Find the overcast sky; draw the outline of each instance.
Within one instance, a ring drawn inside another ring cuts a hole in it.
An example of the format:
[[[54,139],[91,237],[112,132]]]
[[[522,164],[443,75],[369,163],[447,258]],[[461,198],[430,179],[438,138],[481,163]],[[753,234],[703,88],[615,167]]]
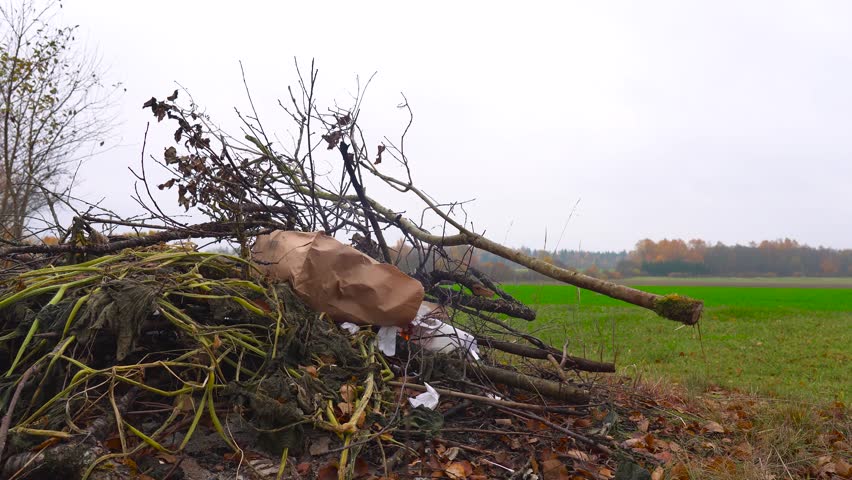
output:
[[[81,191],[90,201],[100,197],[127,214],[136,209],[126,196],[134,184],[126,166],[138,164],[145,126],[152,117],[140,105],[151,96],[165,97],[180,84],[224,126],[233,121],[233,107],[246,108],[238,61],[243,61],[255,101],[273,106],[295,80],[294,56],[306,67],[315,58],[324,101],[348,103],[357,81],[378,72],[368,91],[361,123],[372,138],[399,137],[408,118],[396,107],[405,93],[416,115],[406,146],[418,184],[439,200],[477,199],[467,210],[478,231],[514,246],[544,247],[551,248],[570,217],[560,248],[628,250],[641,238],[698,238],[732,244],[787,236],[808,244],[852,249],[852,2],[841,1],[512,2],[342,2],[158,1],[130,2],[66,0],[62,15],[66,22],[80,25],[83,41],[102,56],[110,79],[125,83],[116,135],[121,146],[86,163]],[[159,155],[175,127],[152,124],[148,151]],[[272,107],[264,121],[286,139],[287,119]],[[386,202],[399,209],[405,202],[391,197]]]

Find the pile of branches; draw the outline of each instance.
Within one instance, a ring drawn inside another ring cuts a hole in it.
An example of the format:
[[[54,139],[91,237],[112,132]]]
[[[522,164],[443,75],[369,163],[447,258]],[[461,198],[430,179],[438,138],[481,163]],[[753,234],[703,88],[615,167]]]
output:
[[[702,302],[675,295],[659,296],[590,277],[522,254],[474,232],[463,216],[463,202],[440,203],[415,186],[404,147],[406,131],[396,144],[387,138],[370,150],[358,122],[363,91],[360,87],[352,108],[320,110],[314,97],[317,74],[313,67],[282,107],[294,124],[289,148],[271,141],[249,96],[251,114],[239,114],[244,134],[240,139],[223,133],[193,102],[182,107],[176,91],[163,100],[152,98],[144,104],[159,121],[173,122],[175,143],[154,160],[169,173],[165,183],[152,183],[146,157],[134,172],[138,181],[134,197],[145,214],[126,219],[96,208],[78,212],[71,227],[61,228],[59,245],[17,245],[0,251],[5,268],[0,288],[0,412],[0,464],[3,478],[121,478],[141,472],[159,478],[179,471],[173,457],[191,449],[202,430],[213,432],[238,465],[265,479],[321,474],[318,461],[306,468],[286,459],[311,454],[334,457],[323,465],[338,478],[365,476],[364,461],[371,475],[388,477],[400,464],[422,473],[426,465],[406,461],[406,456],[421,457],[432,439],[449,432],[444,421],[469,410],[484,418],[497,413],[545,425],[594,455],[609,455],[616,446],[611,438],[567,428],[551,415],[582,415],[594,401],[593,379],[578,372],[613,372],[614,365],[572,356],[566,347],[556,348],[525,332],[518,321],[535,319],[535,311],[512,297],[448,248],[483,249],[553,278],[653,310],[663,317],[693,326],[700,320]],[[269,283],[251,262],[252,238],[276,230],[318,231],[351,238],[354,247],[378,261],[398,265],[423,284],[427,300],[441,304],[450,314],[450,323],[473,333],[485,354],[476,362],[463,352],[428,352],[400,338],[397,355],[387,357],[377,350],[373,328],[350,335],[324,314],[307,309],[285,284]],[[388,207],[366,194],[368,181],[411,195],[424,206],[418,218]],[[436,411],[408,406],[407,399],[427,382],[458,403]],[[176,190],[179,207],[206,215],[204,223],[186,224],[157,204],[153,190]],[[196,245],[203,241],[233,242],[237,255],[204,253]],[[512,467],[498,465],[481,473],[490,477],[523,475],[529,465],[520,462]],[[507,354],[524,360],[519,367],[508,367]],[[246,449],[266,452],[259,465]],[[180,247],[163,245],[174,240],[193,241]],[[450,468],[439,460],[430,472]],[[402,241],[389,245],[390,231]],[[337,446],[328,448],[329,434]]]

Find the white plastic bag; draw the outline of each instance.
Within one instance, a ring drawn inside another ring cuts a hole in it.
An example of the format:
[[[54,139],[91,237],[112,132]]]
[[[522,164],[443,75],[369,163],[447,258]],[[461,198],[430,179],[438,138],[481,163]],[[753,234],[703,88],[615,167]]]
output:
[[[353,323],[349,322],[344,322],[339,325],[343,330],[344,330],[348,332],[349,334],[354,335],[359,332],[360,328],[359,326]]]
[[[412,407],[416,408],[421,405],[433,411],[438,405],[440,396],[436,390],[427,383],[424,382],[427,391],[416,396],[409,398],[409,402]]]
[[[412,323],[412,330],[411,341],[420,345],[428,351],[448,353],[457,349],[465,350],[474,360],[479,360],[478,347],[475,337],[469,333],[444,322],[440,317],[447,318],[441,307],[427,302],[423,302],[415,319]]]
[[[389,326],[384,326],[379,328],[377,335],[376,342],[379,349],[382,353],[388,356],[394,356],[396,348],[396,338],[401,329],[399,327]]]

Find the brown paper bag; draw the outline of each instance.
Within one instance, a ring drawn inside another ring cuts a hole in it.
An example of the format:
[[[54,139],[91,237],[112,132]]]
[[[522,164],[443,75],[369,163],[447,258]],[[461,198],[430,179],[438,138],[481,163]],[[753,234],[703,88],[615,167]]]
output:
[[[319,232],[310,233],[286,231],[277,231],[258,237],[252,250],[253,258],[260,269],[274,280],[290,282],[297,295],[315,310],[329,314],[335,321],[384,326],[407,326],[415,317],[424,297],[424,290],[421,284],[392,265],[380,263],[331,237]]]

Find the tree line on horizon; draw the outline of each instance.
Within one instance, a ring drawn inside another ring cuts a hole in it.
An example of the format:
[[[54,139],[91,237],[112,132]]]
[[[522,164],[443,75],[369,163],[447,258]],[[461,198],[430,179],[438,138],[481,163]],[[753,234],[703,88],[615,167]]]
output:
[[[704,276],[825,277],[841,277],[852,276],[852,249],[837,249],[809,246],[788,238],[732,245],[719,242],[712,245],[702,240],[665,239],[658,241],[645,238],[639,241],[632,250],[598,252],[562,249],[557,251],[534,250],[523,246],[519,250],[560,267],[574,269],[600,278],[615,279],[639,276],[659,276],[682,277]],[[477,250],[470,252],[457,252],[456,256],[467,264],[480,270],[498,281],[511,282],[535,281],[546,280],[541,275],[508,262],[487,252]]]

